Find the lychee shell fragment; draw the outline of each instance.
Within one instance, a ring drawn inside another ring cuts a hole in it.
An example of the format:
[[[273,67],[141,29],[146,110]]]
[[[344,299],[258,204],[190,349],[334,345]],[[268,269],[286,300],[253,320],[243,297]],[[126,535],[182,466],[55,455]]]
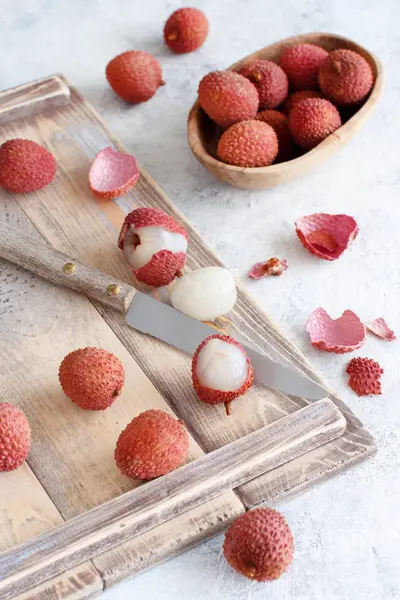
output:
[[[356,357],[351,360],[348,365],[346,371],[350,375],[349,382],[349,386],[356,392],[358,396],[379,395],[382,393],[381,388],[381,383],[380,378],[384,371],[376,361],[368,358]]]
[[[312,345],[323,351],[341,354],[350,352],[361,347],[364,342],[366,335],[366,330],[364,325],[356,314],[352,310],[347,310],[336,320],[332,319],[323,308],[317,308],[310,316],[306,324],[306,329],[309,334]]]
[[[396,338],[394,331],[389,328],[384,318],[377,318],[371,322],[366,325],[366,329],[378,337],[384,340],[389,341],[394,341]]]
[[[300,218],[295,222],[297,234],[304,247],[312,253],[320,258],[331,261],[339,258],[344,251],[352,242],[356,237],[358,233],[358,226],[354,218],[350,216],[342,214],[334,215],[323,213],[315,213],[310,215]]]
[[[100,151],[96,156],[90,170],[89,175],[90,188],[100,197],[107,199],[112,199],[122,196],[135,186],[139,178],[139,171],[136,159],[133,155],[116,151],[111,146]]]

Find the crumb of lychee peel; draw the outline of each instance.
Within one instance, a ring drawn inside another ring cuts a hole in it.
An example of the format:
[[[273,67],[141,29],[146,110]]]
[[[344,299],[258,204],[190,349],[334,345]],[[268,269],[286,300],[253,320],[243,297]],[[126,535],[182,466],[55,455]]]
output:
[[[356,392],[358,396],[378,395],[382,394],[380,377],[385,371],[380,367],[379,363],[369,358],[356,357],[351,360],[348,365],[346,371],[350,375],[349,382],[349,386]]]
[[[287,271],[288,265],[286,260],[281,260],[275,257],[269,259],[265,262],[259,262],[254,265],[251,269],[249,273],[249,278],[254,279],[260,279],[266,276],[281,276],[286,269]]]
[[[0,148],[0,185],[7,190],[14,193],[27,193],[36,191],[43,188],[53,181],[56,171],[56,162],[53,155],[45,148],[39,144],[31,140],[23,139],[11,139],[2,144]]]

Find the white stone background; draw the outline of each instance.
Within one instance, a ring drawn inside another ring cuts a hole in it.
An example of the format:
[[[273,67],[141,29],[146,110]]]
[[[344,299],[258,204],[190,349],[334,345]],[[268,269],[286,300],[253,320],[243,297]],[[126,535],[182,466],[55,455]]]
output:
[[[233,572],[221,556],[222,535],[105,593],[105,600],[122,600],[126,598],[249,600],[386,600],[400,597],[400,495],[400,404],[398,396],[400,341],[389,344],[371,337],[356,355],[373,357],[385,368],[382,397],[358,398],[348,387],[344,370],[349,357],[323,353],[311,348],[303,325],[312,310],[321,305],[334,317],[350,307],[365,321],[383,315],[400,336],[399,302],[400,146],[400,2],[396,0],[278,0],[203,0],[196,3],[207,15],[212,25],[208,41],[196,54],[172,55],[162,44],[163,22],[181,2],[161,0],[0,0],[0,38],[2,46],[0,89],[6,88],[56,72],[63,72],[102,114],[107,123],[234,272],[285,332],[302,350],[377,438],[379,452],[375,458],[281,506],[295,537],[296,551],[291,569],[278,582],[263,584],[251,582]],[[193,158],[186,142],[186,119],[201,77],[283,37],[312,31],[331,32],[349,37],[373,51],[383,62],[387,80],[386,90],[372,118],[336,156],[301,179],[271,191],[247,192],[222,185]],[[114,55],[131,48],[147,50],[161,60],[166,84],[149,103],[127,108],[108,88],[104,75],[105,65]],[[360,235],[351,248],[335,263],[324,262],[306,252],[295,236],[294,222],[297,217],[314,212],[349,213],[359,221]],[[255,262],[275,255],[288,260],[290,268],[281,278],[252,282],[247,279],[248,268]]]

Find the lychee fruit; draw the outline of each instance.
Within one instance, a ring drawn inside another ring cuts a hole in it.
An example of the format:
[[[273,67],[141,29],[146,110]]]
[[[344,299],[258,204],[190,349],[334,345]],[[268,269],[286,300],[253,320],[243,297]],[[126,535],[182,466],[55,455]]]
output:
[[[270,165],[276,158],[278,154],[278,138],[276,133],[272,127],[266,123],[256,120],[248,120],[233,125],[223,133],[218,143],[217,150],[218,158],[226,163],[242,167],[261,167]]]
[[[31,440],[31,433],[29,423],[24,413],[19,409],[10,403],[4,402],[0,404],[0,472],[11,471],[16,469],[21,466],[26,459],[29,453]]]
[[[259,95],[259,105],[260,109],[271,109],[275,108],[285,100],[288,94],[288,79],[286,74],[281,67],[272,61],[259,59],[260,60],[254,60],[243,66],[238,72],[251,81],[255,86]]]
[[[316,98],[308,98],[296,104],[289,114],[289,125],[290,131],[295,142],[301,147],[305,149],[312,149],[341,126],[341,118],[339,113],[335,106],[327,100]]]
[[[287,75],[291,86],[297,90],[310,90],[318,88],[318,68],[328,55],[327,51],[317,45],[306,43],[288,47],[282,54],[279,61],[280,65]]]
[[[141,282],[153,287],[159,287],[167,285],[173,281],[175,277],[180,275],[185,263],[188,237],[187,233],[181,224],[176,221],[173,217],[159,210],[151,208],[139,208],[134,210],[126,216],[119,236],[118,245],[122,249],[136,279]]]
[[[90,187],[95,194],[100,197],[108,200],[122,196],[135,186],[139,178],[139,171],[136,159],[133,155],[116,151],[112,147],[108,147],[97,153],[89,172],[89,179]]]
[[[372,87],[374,78],[371,67],[365,59],[359,54],[351,50],[345,49],[340,49],[331,52],[322,63],[319,68],[318,79],[321,90],[327,98],[339,106],[355,104],[362,102],[368,95]]]
[[[283,111],[289,116],[290,112],[297,103],[305,99],[310,98],[317,98],[324,99],[323,95],[319,92],[314,90],[301,90],[289,95],[284,103],[283,107]]]
[[[270,125],[274,130],[278,139],[278,154],[275,160],[276,163],[283,162],[290,160],[293,156],[293,142],[289,127],[289,122],[287,116],[276,110],[265,110],[258,113],[256,117],[256,120],[262,121]]]
[[[118,439],[115,451],[115,457],[116,463],[121,472],[126,476],[143,480],[149,480],[166,474],[182,465],[187,460],[189,445],[189,437],[183,423],[162,410],[151,409],[140,414],[131,421],[120,435]]]
[[[29,140],[16,138],[5,142],[0,147],[0,185],[9,191],[16,193],[29,193],[43,188],[49,184],[54,178],[56,171],[56,162],[52,154],[45,148],[36,142]]]
[[[233,400],[244,394],[251,387],[253,380],[253,370],[249,359],[243,347],[232,337],[216,334],[205,339],[196,350],[192,360],[192,379],[194,388],[199,399],[208,404],[225,404],[227,414],[230,415],[230,405]]]
[[[167,46],[174,52],[179,54],[184,53],[188,53],[196,50],[202,46],[207,37],[209,29],[209,23],[206,17],[202,11],[196,8],[180,8],[172,13],[165,24],[164,29],[164,39]]]
[[[118,96],[127,102],[132,103],[139,103],[144,102],[153,97],[159,87],[163,85],[161,64],[150,54],[143,51],[133,50],[124,52],[111,60],[106,67],[106,77],[111,87]]]
[[[235,570],[249,578],[260,582],[276,580],[286,571],[292,562],[294,550],[294,539],[284,516],[276,510],[269,508],[257,508],[239,516],[228,529],[226,533],[223,548],[224,555],[227,561]]]
[[[113,354],[103,349],[92,347],[87,347],[83,349],[78,349],[68,354],[63,360],[59,368],[59,380],[64,393],[76,404],[86,410],[98,411],[108,408],[120,394],[124,384],[125,376],[124,368],[120,360]]]
[[[256,87],[247,79],[238,73],[230,71],[215,71],[204,76],[199,85],[198,93],[200,105],[207,114],[214,122],[223,127],[228,127],[237,122],[254,118],[257,112],[259,104],[259,96]]]

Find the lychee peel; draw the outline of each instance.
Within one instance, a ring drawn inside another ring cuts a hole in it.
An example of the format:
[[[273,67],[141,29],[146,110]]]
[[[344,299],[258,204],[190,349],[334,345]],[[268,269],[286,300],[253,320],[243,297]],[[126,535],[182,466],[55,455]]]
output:
[[[293,156],[293,142],[291,134],[290,134],[288,118],[283,114],[276,110],[265,110],[258,113],[256,117],[256,120],[262,121],[270,125],[274,130],[278,139],[278,154],[275,160],[276,163],[283,162],[290,160]]]
[[[188,235],[184,228],[171,216],[159,210],[151,208],[140,208],[132,211],[126,217],[119,236],[118,245],[122,249],[136,279],[141,282],[153,287],[159,287],[170,284],[176,276],[180,275],[185,264]]]
[[[56,171],[56,162],[53,156],[47,149],[35,142],[30,140],[16,138],[5,142],[0,147],[0,185],[4,188],[14,193],[27,193],[36,191],[43,188],[53,181]]]
[[[11,471],[16,469],[21,466],[26,459],[29,453],[31,440],[31,432],[28,420],[22,411],[10,403],[0,403],[0,472]]]
[[[287,75],[291,86],[296,90],[312,90],[318,88],[318,71],[319,67],[329,54],[326,50],[316,45],[307,43],[303,43],[287,48],[282,54],[279,61],[280,65]]]
[[[216,334],[205,339],[196,350],[192,360],[192,379],[194,388],[199,399],[208,404],[217,404],[224,403],[229,415],[229,406],[232,401],[244,394],[251,387],[253,380],[253,371],[250,360],[242,346],[233,337]]]
[[[320,87],[325,96],[339,106],[351,105],[361,103],[368,95],[372,87],[374,79],[371,67],[365,59],[359,54],[351,50],[345,49],[341,49],[331,52],[319,67],[318,78]]]
[[[256,87],[247,79],[238,73],[230,71],[217,71],[208,74],[203,77],[199,85],[198,94],[201,107],[213,121],[222,127],[228,127],[238,122],[254,118],[257,112],[259,104],[259,96]]]
[[[107,147],[99,152],[96,156],[89,171],[89,179],[90,187],[95,194],[108,200],[122,196],[135,186],[139,178],[139,171],[136,159],[133,155],[116,151],[111,147]]]
[[[132,103],[139,103],[147,101],[153,97],[159,87],[163,85],[161,64],[150,54],[144,51],[132,50],[118,55],[109,62],[106,68],[106,77],[111,87],[118,96],[127,102]]]
[[[290,131],[295,142],[301,147],[305,149],[312,149],[320,143],[341,126],[341,117],[336,107],[326,99],[308,98],[296,104],[291,111],[289,117],[289,125]]]
[[[182,422],[174,418],[164,411],[151,409],[140,414],[131,421],[120,435],[118,439],[115,451],[115,458],[117,466],[123,474],[129,477],[145,480],[149,480],[166,474],[182,465],[187,460],[189,445],[189,438],[186,430]]]
[[[306,329],[309,334],[312,345],[320,350],[333,353],[342,354],[354,351],[362,346],[366,337],[366,330],[364,325],[356,314],[352,310],[347,310],[337,319],[332,319],[324,309],[320,307],[313,311],[306,323]]]
[[[348,384],[359,396],[378,395],[382,394],[380,377],[385,372],[380,366],[378,362],[368,358],[356,357],[351,360],[348,365],[346,371],[350,376]]]
[[[64,393],[76,404],[86,410],[104,410],[112,404],[120,394],[124,384],[125,376],[124,368],[120,360],[113,354],[103,349],[92,347],[74,350],[66,356],[61,363],[59,370],[59,380]]]
[[[278,138],[274,129],[266,123],[258,120],[241,121],[233,125],[223,133],[218,143],[217,150],[217,154],[219,159],[229,164],[242,167],[258,167],[269,166],[276,158],[278,154]]]
[[[209,24],[207,19],[203,12],[196,8],[180,8],[172,13],[165,24],[164,29],[164,39],[167,46],[175,53],[188,53],[196,50],[202,46],[207,37],[209,29]]]
[[[257,508],[239,516],[228,529],[226,533],[223,548],[224,556],[231,567],[248,578],[262,582],[276,580],[286,571],[292,562],[294,551],[294,539],[287,523],[282,514],[271,508]]]
[[[280,105],[286,98],[288,94],[288,79],[286,74],[281,67],[272,61],[259,59],[245,64],[238,72],[251,81],[255,86],[258,92],[260,101],[259,106],[260,109],[273,109]]]

